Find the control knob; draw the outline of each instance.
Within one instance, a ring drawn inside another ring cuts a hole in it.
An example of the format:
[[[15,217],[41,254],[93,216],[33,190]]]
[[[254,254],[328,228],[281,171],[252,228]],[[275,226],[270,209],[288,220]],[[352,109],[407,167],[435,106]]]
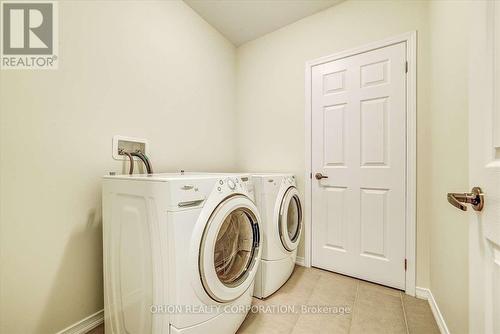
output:
[[[227,182],[228,187],[232,190],[234,190],[236,188],[236,184],[235,183],[232,179],[228,179]]]

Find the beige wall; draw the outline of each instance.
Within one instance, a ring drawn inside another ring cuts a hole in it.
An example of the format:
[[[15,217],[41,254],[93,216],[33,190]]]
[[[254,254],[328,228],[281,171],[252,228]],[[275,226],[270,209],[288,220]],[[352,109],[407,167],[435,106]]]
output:
[[[102,309],[102,246],[100,208],[100,176],[111,171],[122,172],[122,163],[111,158],[111,138],[117,134],[148,138],[151,144],[150,151],[156,170],[232,170],[235,166],[234,122],[235,48],[181,1],[74,2],[60,2],[60,65],[57,71],[0,71],[1,213],[0,333],[53,333],[97,311]]]
[[[291,171],[298,175],[300,188],[304,189],[305,160],[304,155],[304,65],[306,61],[413,30],[418,31],[417,166],[417,286],[431,289],[450,329],[455,333],[467,332],[468,314],[468,266],[467,217],[446,203],[446,191],[461,191],[468,188],[467,119],[467,33],[465,3],[457,1],[347,1],[243,45],[237,49],[237,83],[238,163],[241,169],[260,171]],[[259,129],[250,136],[248,129]],[[303,255],[303,249],[299,249],[299,255]]]
[[[243,45],[237,49],[237,116],[239,139],[238,162],[241,169],[260,171],[290,171],[298,175],[300,188],[303,194],[304,186],[305,160],[304,148],[304,70],[306,61],[410,31],[418,30],[418,78],[428,77],[428,3],[423,1],[347,1]],[[428,148],[431,139],[428,135],[430,120],[428,101],[428,80],[418,80],[418,166],[417,170],[418,184],[417,263],[417,286],[429,287],[429,263],[428,216],[429,200],[425,193],[429,183],[428,179],[430,172]],[[303,247],[299,251],[299,256],[303,256]],[[257,129],[250,133],[249,129]]]
[[[429,135],[432,139],[432,144],[428,148],[428,160],[432,167],[426,192],[432,196],[432,204],[429,209],[429,239],[431,255],[430,260],[430,288],[444,316],[451,333],[468,333],[468,215],[449,205],[445,199],[448,191],[462,192],[469,190],[468,171],[468,42],[467,12],[468,3],[464,1],[433,1],[430,5],[429,18],[431,67],[428,79],[430,83],[430,121]]]

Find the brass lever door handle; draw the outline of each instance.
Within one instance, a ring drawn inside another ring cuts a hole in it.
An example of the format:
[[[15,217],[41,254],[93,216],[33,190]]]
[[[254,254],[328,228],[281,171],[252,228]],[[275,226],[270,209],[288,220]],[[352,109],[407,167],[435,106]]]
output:
[[[316,179],[319,180],[326,178],[328,178],[328,176],[321,175],[323,174],[321,173],[316,173],[315,176]]]
[[[448,193],[447,196],[448,202],[459,209],[463,211],[467,211],[467,206],[464,204],[471,204],[472,208],[476,211],[481,211],[484,206],[484,195],[480,187],[474,187],[470,193]]]

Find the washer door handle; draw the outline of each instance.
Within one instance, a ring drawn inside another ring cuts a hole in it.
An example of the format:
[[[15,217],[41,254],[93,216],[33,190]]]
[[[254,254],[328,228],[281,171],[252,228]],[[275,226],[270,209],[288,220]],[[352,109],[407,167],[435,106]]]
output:
[[[178,207],[182,208],[184,207],[188,207],[197,206],[203,203],[204,199],[200,199],[198,200],[194,200],[190,201],[180,202],[178,203]]]

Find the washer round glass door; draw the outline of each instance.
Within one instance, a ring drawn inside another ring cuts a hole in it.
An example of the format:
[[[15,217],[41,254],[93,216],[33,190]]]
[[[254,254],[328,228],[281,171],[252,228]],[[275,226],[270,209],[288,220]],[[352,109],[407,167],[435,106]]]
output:
[[[300,240],[300,236],[302,229],[303,221],[302,208],[298,191],[294,186],[288,188],[283,197],[280,208],[278,220],[280,236],[283,245],[288,251],[292,251],[296,249]]]
[[[219,204],[210,217],[205,228],[200,246],[199,269],[203,287],[210,297],[219,302],[228,302],[240,297],[252,284],[260,258],[260,240],[259,217],[257,209],[253,203],[247,196],[237,195],[228,198]]]

